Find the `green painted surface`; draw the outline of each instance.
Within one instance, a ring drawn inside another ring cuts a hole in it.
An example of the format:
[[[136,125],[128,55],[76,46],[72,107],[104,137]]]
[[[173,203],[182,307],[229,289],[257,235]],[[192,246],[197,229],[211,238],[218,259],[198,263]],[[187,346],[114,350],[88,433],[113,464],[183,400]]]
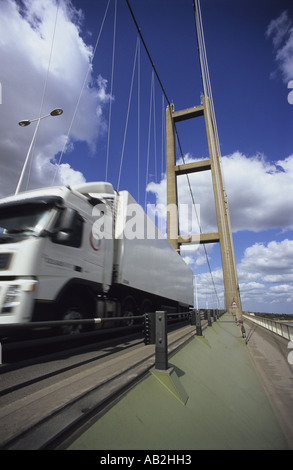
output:
[[[133,449],[159,450],[178,449],[200,450],[211,449],[288,449],[288,445],[252,363],[241,335],[239,327],[232,323],[228,323],[229,316],[224,315],[221,321],[214,323],[212,327],[204,330],[204,338],[196,337],[168,361],[170,366],[174,367],[176,377],[189,399],[183,404],[155,377],[151,375],[133,389],[77,439],[71,445],[68,449]]]
[[[188,396],[178,377],[176,372],[173,367],[168,370],[169,371],[152,370],[151,373],[170,393],[184,405],[187,404]]]

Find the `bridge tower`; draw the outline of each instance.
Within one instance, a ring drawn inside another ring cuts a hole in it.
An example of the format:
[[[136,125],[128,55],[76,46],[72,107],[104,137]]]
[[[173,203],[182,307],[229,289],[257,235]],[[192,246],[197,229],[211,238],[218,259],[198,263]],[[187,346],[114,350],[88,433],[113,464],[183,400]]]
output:
[[[204,44],[199,5],[194,1],[196,24],[200,54],[201,69],[203,81],[204,93],[201,99],[201,105],[187,109],[175,112],[173,105],[169,104],[166,111],[166,164],[167,186],[167,207],[178,206],[177,176],[190,173],[211,170],[214,198],[217,218],[218,232],[209,233],[191,234],[183,237],[179,235],[178,210],[176,216],[173,211],[167,211],[167,237],[172,246],[179,252],[181,244],[192,243],[198,243],[202,244],[219,242],[220,246],[224,284],[225,306],[228,312],[235,315],[238,320],[242,315],[241,302],[238,283],[229,213],[227,199],[224,188],[220,162],[220,153],[216,135],[216,124],[210,98],[207,91],[210,81],[206,74],[208,70],[204,62],[206,54],[201,52],[200,45]],[[175,123],[181,121],[204,116],[209,155],[209,159],[187,164],[176,165],[175,138]]]

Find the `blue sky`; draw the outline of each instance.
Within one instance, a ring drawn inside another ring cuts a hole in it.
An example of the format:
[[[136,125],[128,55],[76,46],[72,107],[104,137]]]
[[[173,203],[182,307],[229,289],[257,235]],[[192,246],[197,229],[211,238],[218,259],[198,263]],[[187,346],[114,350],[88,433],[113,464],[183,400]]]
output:
[[[0,192],[3,196],[14,192],[22,166],[33,132],[33,125],[21,129],[16,123],[22,119],[32,119],[59,107],[64,109],[63,116],[45,119],[41,122],[34,151],[22,189],[51,185],[52,181],[59,184],[71,184],[108,178],[116,189],[126,189],[143,205],[147,202],[165,202],[164,117],[166,105],[142,45],[137,50],[137,33],[125,0],[117,0],[113,88],[111,93],[114,12],[115,2],[111,0],[95,56],[93,51],[109,0],[90,1],[78,0],[27,0],[23,2],[0,0],[0,75],[1,89],[0,124],[1,129]],[[292,139],[293,105],[288,102],[289,83],[293,78],[293,2],[282,0],[201,0],[203,23],[221,149],[223,173],[230,210],[236,261],[244,310],[293,313],[293,221],[292,198],[293,176],[293,144]],[[167,95],[177,110],[199,105],[202,88],[196,40],[192,0],[129,0]],[[216,300],[202,247],[198,247],[181,252],[194,270],[200,307],[215,306]],[[186,161],[207,157],[207,147],[203,122],[198,119],[178,124],[179,137]],[[195,199],[200,205],[202,231],[216,230],[211,183],[209,174],[191,177]],[[218,245],[206,245],[219,299],[222,303],[221,263]],[[179,178],[180,200],[187,203],[189,197],[185,178]],[[85,85],[78,108],[75,108],[85,79]],[[57,162],[63,150],[62,158],[56,175]],[[93,56],[92,66],[87,76],[88,65]],[[126,128],[128,105],[129,109],[128,124]],[[130,96],[132,74],[134,79]]]

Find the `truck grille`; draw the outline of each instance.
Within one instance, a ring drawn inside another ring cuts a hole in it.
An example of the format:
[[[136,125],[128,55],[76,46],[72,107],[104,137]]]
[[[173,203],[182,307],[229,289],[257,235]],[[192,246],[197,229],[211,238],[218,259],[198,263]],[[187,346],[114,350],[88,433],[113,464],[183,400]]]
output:
[[[0,270],[3,270],[8,269],[12,255],[11,253],[0,253]]]

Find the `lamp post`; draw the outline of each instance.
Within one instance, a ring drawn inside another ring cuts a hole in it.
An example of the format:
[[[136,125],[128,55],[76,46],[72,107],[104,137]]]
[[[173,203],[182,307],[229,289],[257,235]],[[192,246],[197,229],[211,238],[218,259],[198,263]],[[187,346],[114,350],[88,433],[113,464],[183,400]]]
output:
[[[56,108],[48,114],[32,120],[23,120],[19,122],[20,127],[25,127],[32,123],[37,121],[37,124],[30,144],[26,157],[22,170],[17,186],[15,193],[15,195],[18,194],[23,178],[25,171],[29,158],[31,151],[38,129],[41,120],[50,116],[58,116],[62,114],[63,110],[60,108]]]

